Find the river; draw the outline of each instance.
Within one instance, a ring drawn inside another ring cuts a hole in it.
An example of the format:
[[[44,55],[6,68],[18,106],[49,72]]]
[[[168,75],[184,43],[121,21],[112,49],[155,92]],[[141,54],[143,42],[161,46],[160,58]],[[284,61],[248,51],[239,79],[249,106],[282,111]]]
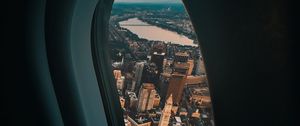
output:
[[[161,28],[157,26],[151,25],[138,19],[139,18],[130,18],[130,19],[123,21],[119,22],[120,26],[120,27],[125,28],[129,30],[140,37],[148,40],[159,41],[170,42],[176,44],[193,46],[197,46],[197,44],[194,44],[192,39],[190,39],[186,36],[178,34],[178,33]]]

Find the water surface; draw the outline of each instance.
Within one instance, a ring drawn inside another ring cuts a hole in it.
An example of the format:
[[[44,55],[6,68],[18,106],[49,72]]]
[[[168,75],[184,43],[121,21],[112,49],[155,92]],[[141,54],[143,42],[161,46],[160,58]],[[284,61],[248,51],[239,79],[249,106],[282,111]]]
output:
[[[169,30],[165,29],[152,25],[149,24],[140,20],[137,18],[130,18],[130,19],[123,21],[119,22],[120,26],[120,27],[125,28],[136,34],[141,38],[147,39],[150,40],[159,41],[170,42],[175,44],[186,45],[194,46],[198,46],[198,45],[193,43],[193,40],[188,38],[188,37]]]

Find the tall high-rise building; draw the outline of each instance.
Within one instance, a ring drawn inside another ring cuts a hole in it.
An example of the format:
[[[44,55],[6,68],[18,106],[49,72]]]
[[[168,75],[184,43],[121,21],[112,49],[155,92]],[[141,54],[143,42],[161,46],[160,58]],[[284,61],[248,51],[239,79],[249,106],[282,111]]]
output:
[[[126,102],[124,98],[123,97],[119,97],[120,104],[123,109],[125,106],[125,102]]]
[[[116,83],[118,91],[119,90],[123,90],[124,86],[125,77],[123,76],[121,76],[121,77],[117,79]]]
[[[140,89],[139,92],[138,105],[138,109],[136,109],[140,112],[144,112],[145,110],[149,110],[153,108],[154,100],[156,93],[155,87],[154,84],[150,83],[143,83],[143,84]]]
[[[196,75],[205,75],[206,73],[206,72],[203,59],[201,55],[200,58],[196,61],[196,65],[194,66],[196,66],[196,70],[195,71]]]
[[[163,65],[165,54],[166,53],[162,53],[154,52],[151,57],[151,62],[155,63],[157,67],[158,73],[161,73],[163,70]]]
[[[177,105],[179,104],[181,100],[184,87],[186,79],[187,76],[182,74],[172,74],[171,79],[170,77],[168,88],[166,97],[169,97],[172,93],[173,95],[173,102],[176,106]]]
[[[135,93],[133,92],[127,92],[127,94],[129,98],[129,107],[133,109],[136,109],[138,101],[138,99]]]
[[[184,52],[178,52],[174,54],[176,55],[175,56],[174,61],[177,62],[187,62],[189,57],[188,53]]]
[[[157,88],[159,92],[159,94],[161,98],[161,102],[164,103],[167,98],[166,97],[167,92],[170,78],[171,78],[171,74],[167,73],[162,73],[160,77],[159,84],[159,86]]]
[[[192,74],[194,66],[194,60],[188,60],[188,62],[187,62],[189,66],[188,71],[188,73],[186,74],[191,75]]]
[[[171,76],[169,80],[166,97],[169,97],[171,93],[172,95],[173,93],[173,101],[174,105],[179,105],[181,100],[184,87],[187,76],[192,63],[187,63],[192,61],[188,61],[189,56],[188,53],[184,52],[177,52],[175,55],[174,61],[173,64],[173,70]]]
[[[161,117],[160,118],[159,125],[157,126],[168,126],[171,114],[172,107],[173,103],[172,98],[173,100],[172,95],[171,93],[168,99],[167,99],[163,110],[162,113]]]
[[[141,81],[144,68],[144,66],[145,62],[137,62],[134,67],[134,87],[130,87],[134,90],[131,91],[134,91],[137,86],[138,88],[141,84]]]
[[[141,83],[152,83],[157,84],[158,80],[157,76],[158,74],[157,67],[155,63],[146,63],[144,66],[144,68],[142,76]]]
[[[132,84],[127,86],[127,90],[131,91],[135,91],[136,83],[136,82],[134,78],[131,83]]]
[[[173,65],[174,69],[173,67],[173,73],[187,75],[188,73],[189,68],[189,64],[186,62],[174,62]]]
[[[189,71],[190,66],[191,68],[192,61],[190,61],[188,60],[189,56],[188,53],[184,52],[177,52],[175,55],[174,61],[173,64],[174,68],[173,73],[177,73],[181,74],[188,75]]]
[[[121,78],[122,74],[121,75],[121,70],[114,70],[113,73],[116,80],[120,78]]]
[[[135,82],[134,84],[134,77],[133,73],[125,73],[124,90],[126,88],[125,92],[126,91],[131,91],[132,87],[133,89],[135,85],[134,86]]]
[[[200,60],[200,65],[199,63],[200,70],[200,74],[206,74],[206,71],[203,58],[202,57],[201,55]]]
[[[154,100],[153,107],[159,107],[161,98],[160,98],[159,94],[155,94]]]

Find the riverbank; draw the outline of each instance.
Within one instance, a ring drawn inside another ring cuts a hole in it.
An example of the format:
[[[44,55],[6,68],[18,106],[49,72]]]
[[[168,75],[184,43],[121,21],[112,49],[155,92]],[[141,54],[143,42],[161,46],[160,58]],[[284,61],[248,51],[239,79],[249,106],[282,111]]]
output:
[[[149,24],[154,25],[158,27],[160,27],[167,30],[175,32],[179,34],[181,34],[188,37],[189,38],[195,40],[197,39],[195,34],[192,34],[179,29],[179,28],[172,27],[168,24],[167,24],[160,22],[159,22],[155,20],[147,20],[147,18],[142,18],[138,17],[138,19],[143,21]],[[195,44],[197,44],[196,42]]]
[[[166,43],[170,42],[174,44],[184,45],[195,46],[199,46],[193,42],[195,41],[186,36],[170,30],[159,27],[158,26],[149,24],[148,26],[138,25],[141,24],[148,24],[147,22],[143,22],[143,21],[137,18],[130,18],[130,19],[123,21],[119,22],[120,27],[123,28],[127,29],[133,33],[138,35],[139,38],[149,39],[147,40],[152,41],[163,41]],[[136,26],[137,25],[139,26]]]

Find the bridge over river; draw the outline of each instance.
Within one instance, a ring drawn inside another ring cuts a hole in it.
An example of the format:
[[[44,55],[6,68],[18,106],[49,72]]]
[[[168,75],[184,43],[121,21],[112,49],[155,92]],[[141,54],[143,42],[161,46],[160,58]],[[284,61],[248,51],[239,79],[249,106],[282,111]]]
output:
[[[188,38],[188,37],[166,29],[161,28],[157,26],[152,25],[142,21],[137,18],[130,18],[130,19],[123,21],[119,22],[120,27],[130,30],[133,33],[137,35],[138,35],[138,37],[146,39],[155,41],[159,41],[170,42],[174,44],[186,45],[193,46],[199,46],[196,44],[192,42],[195,40]]]

